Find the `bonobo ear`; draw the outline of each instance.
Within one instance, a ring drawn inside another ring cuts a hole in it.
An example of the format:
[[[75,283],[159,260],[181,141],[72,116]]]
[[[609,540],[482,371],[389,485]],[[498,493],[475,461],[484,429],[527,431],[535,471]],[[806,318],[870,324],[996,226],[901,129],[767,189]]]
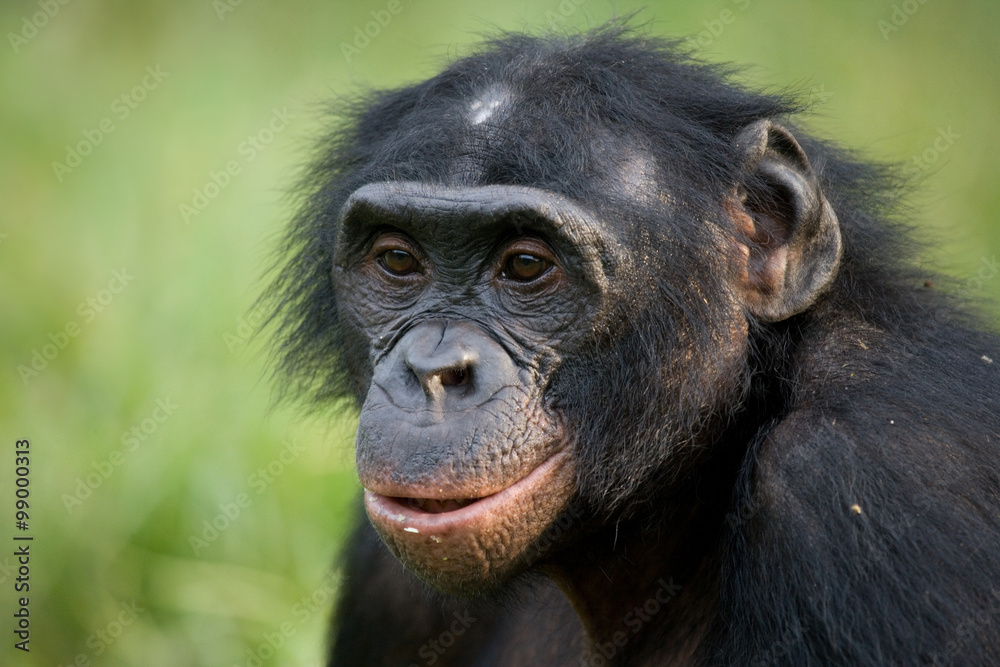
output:
[[[783,127],[768,120],[762,120],[749,125],[736,136],[735,144],[742,158],[746,177],[737,191],[736,206],[730,209],[739,232],[743,237],[739,244],[741,255],[746,262],[741,289],[747,310],[761,320],[780,321],[807,309],[830,284],[836,274],[841,254],[841,239],[838,221],[832,208],[824,196],[806,155],[791,134]]]

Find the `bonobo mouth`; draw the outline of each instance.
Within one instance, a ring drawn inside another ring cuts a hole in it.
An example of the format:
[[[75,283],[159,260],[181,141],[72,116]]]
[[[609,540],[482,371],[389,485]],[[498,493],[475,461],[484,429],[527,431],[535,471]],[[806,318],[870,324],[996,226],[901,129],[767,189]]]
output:
[[[449,498],[394,495],[384,495],[370,489],[365,488],[365,504],[372,521],[379,527],[415,535],[434,533],[435,537],[441,538],[445,533],[487,530],[495,524],[507,518],[509,512],[527,511],[540,493],[565,462],[566,454],[564,447],[551,456],[518,481],[497,492],[478,497]]]
[[[391,497],[391,500],[404,504],[412,508],[431,514],[437,514],[454,511],[463,508],[482,499],[480,498],[472,498],[450,499],[441,500],[429,498],[413,498]]]

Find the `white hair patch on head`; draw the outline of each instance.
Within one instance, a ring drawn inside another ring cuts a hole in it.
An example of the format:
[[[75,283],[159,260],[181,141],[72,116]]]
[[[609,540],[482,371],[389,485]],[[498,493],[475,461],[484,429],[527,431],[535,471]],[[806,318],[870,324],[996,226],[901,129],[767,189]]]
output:
[[[489,90],[470,104],[468,119],[474,125],[480,124],[490,118],[499,107],[508,101],[509,97],[506,92],[496,87]]]

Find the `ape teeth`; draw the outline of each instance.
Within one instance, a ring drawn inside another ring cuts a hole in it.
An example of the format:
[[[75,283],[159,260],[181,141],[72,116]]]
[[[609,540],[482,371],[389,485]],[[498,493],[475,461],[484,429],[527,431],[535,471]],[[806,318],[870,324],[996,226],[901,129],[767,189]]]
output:
[[[433,514],[451,512],[467,506],[477,501],[479,498],[448,499],[406,498],[406,502],[410,507],[425,512]]]

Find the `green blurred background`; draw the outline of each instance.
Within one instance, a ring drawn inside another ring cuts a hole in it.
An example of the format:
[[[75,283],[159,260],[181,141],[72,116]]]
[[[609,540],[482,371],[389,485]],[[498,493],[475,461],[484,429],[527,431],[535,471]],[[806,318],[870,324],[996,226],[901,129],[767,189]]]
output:
[[[323,101],[363,86],[393,86],[427,77],[450,59],[468,53],[480,35],[497,30],[581,29],[642,9],[635,21],[656,35],[694,35],[705,58],[747,63],[746,80],[772,89],[790,86],[815,103],[806,125],[878,159],[908,162],[921,180],[914,221],[934,242],[927,260],[953,273],[962,292],[977,299],[1000,296],[996,259],[1000,254],[1000,4],[994,0],[818,3],[755,0],[673,1],[542,0],[537,2],[406,0],[357,2],[46,0],[2,3],[0,22],[0,288],[0,546],[0,665],[317,665],[321,659],[330,600],[338,582],[329,575],[333,556],[346,537],[357,492],[351,448],[354,414],[303,416],[293,407],[274,407],[261,343],[247,340],[256,323],[247,319],[278,234],[295,207],[290,191],[321,125]],[[16,438],[31,439],[31,653],[13,650],[13,451]]]

